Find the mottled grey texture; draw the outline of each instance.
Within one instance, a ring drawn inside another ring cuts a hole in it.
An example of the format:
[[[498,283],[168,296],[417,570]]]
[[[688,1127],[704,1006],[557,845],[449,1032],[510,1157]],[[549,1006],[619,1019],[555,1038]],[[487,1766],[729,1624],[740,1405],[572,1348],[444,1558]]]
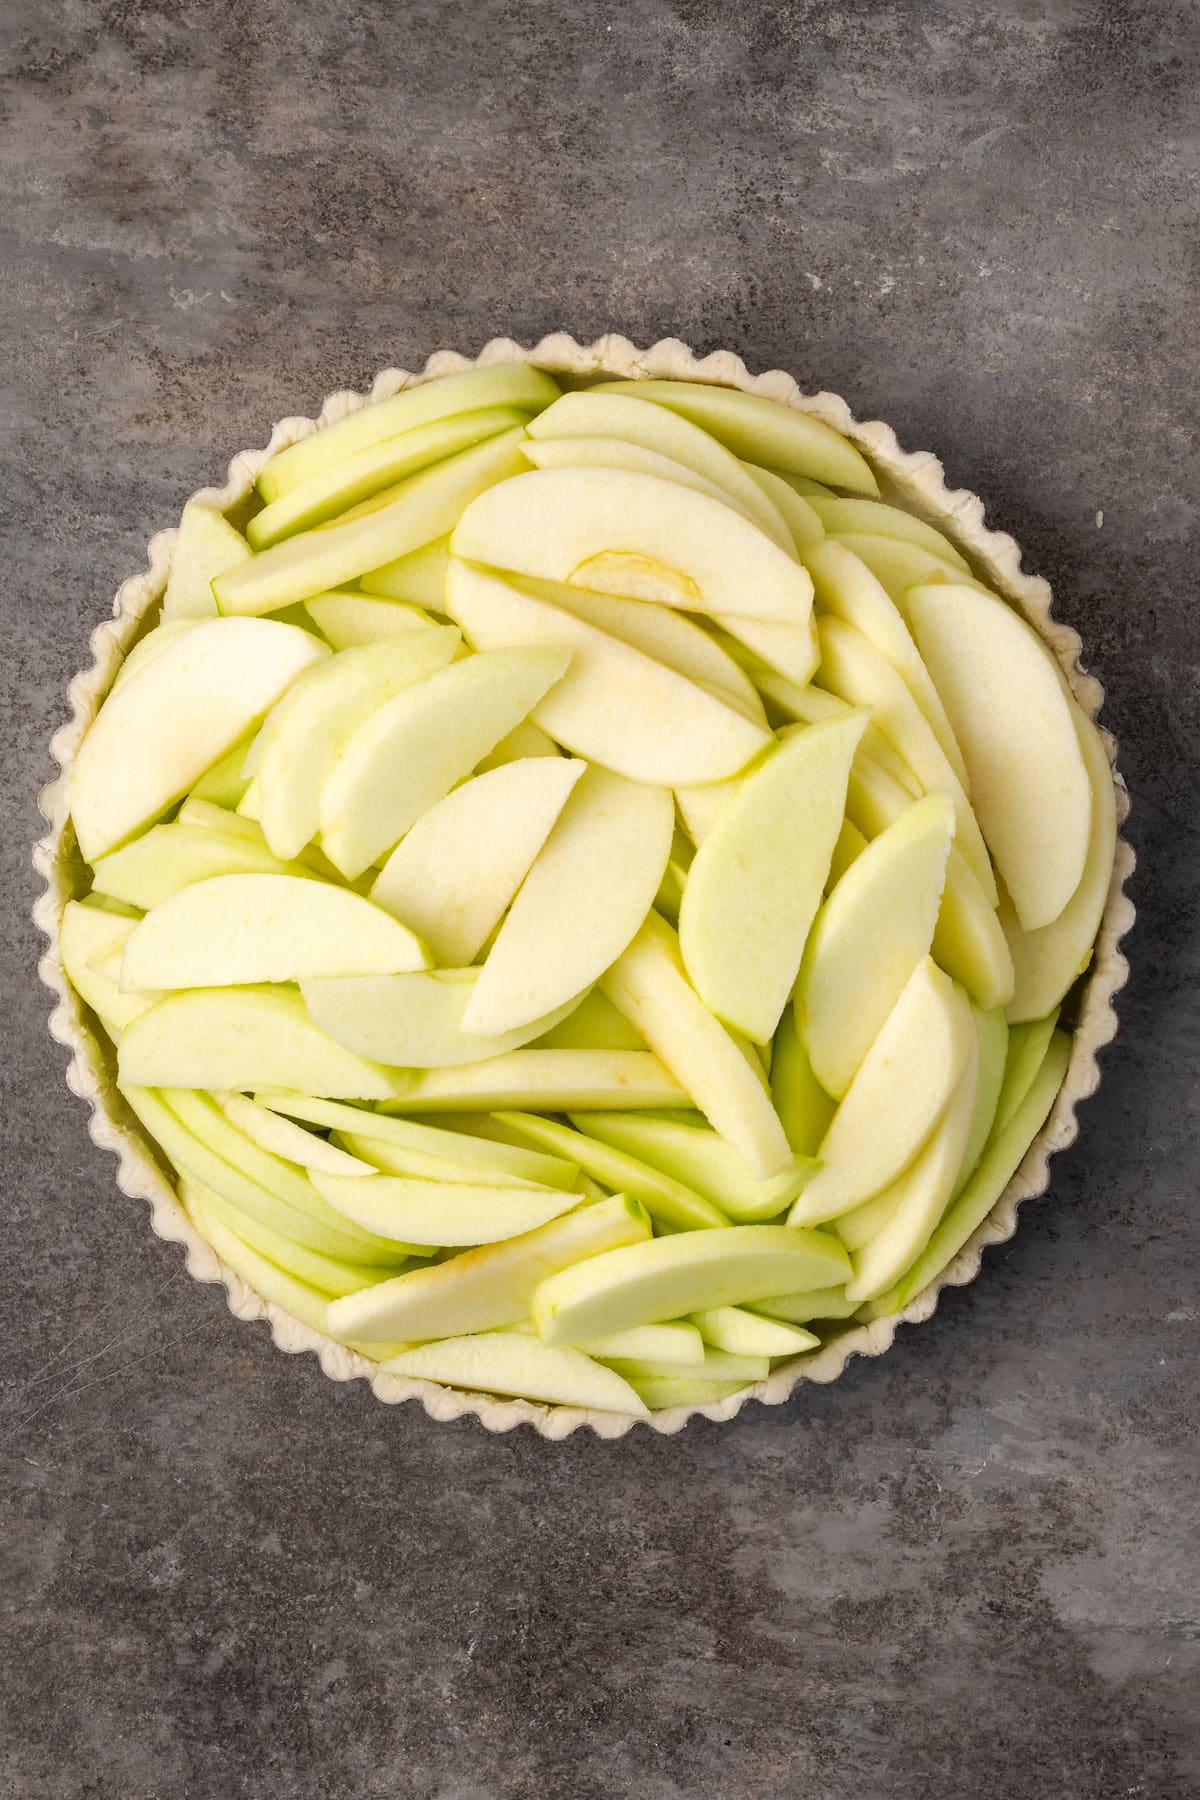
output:
[[[3,1461],[0,1465],[0,1793],[4,1800],[369,1800],[958,1800],[962,1797],[1182,1800],[1200,1788],[1196,1477],[1198,674],[1195,549],[1200,24],[1190,1],[955,0],[723,5],[714,0],[205,5],[199,0],[8,0],[2,58],[3,687],[5,932]],[[737,348],[753,368],[782,365],[944,456],[952,480],[982,492],[1085,636],[1136,801],[1136,974],[1081,1145],[1055,1164],[1052,1196],[933,1321],[829,1388],[674,1439],[546,1442],[384,1409],[234,1321],[118,1194],[45,1029],[27,854],[65,683],[149,535],[277,418],[391,363],[558,327]]]

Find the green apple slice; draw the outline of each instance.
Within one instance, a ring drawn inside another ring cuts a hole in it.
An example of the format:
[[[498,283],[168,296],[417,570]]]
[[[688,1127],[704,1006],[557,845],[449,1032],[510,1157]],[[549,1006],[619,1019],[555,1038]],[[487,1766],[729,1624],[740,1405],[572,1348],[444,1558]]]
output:
[[[137,923],[136,918],[122,919],[98,907],[71,901],[64,908],[58,935],[58,954],[65,974],[77,993],[99,1018],[113,1038],[117,1039],[130,1023],[162,996],[155,994],[124,994],[112,977],[93,966],[94,960],[112,954],[120,955],[131,931]]]
[[[455,628],[447,626],[417,630],[337,655],[298,681],[267,717],[245,769],[257,781],[257,811],[268,843],[277,856],[295,856],[316,834],[320,821],[321,796],[340,755],[358,729],[391,699],[449,665],[462,640]]]
[[[402,602],[440,613],[445,579],[449,563],[449,538],[448,534],[361,576],[360,585],[366,595],[386,598],[398,603]]]
[[[818,913],[807,943],[794,1001],[811,1063],[820,1084],[835,1098],[841,1099],[916,967],[929,953],[939,910],[955,823],[952,805],[945,795],[932,795],[914,805],[864,849]]]
[[[764,1179],[791,1165],[792,1155],[754,1054],[729,1033],[704,1005],[685,975],[677,935],[652,911],[635,938],[600,981],[604,992],[635,1026],[700,1111],[741,1156],[756,1177]]]
[[[569,657],[564,651],[544,647],[503,650],[465,658],[395,695],[360,725],[343,747],[322,789],[319,808],[322,848],[345,877],[352,880],[394,846],[424,812],[447,794],[533,707],[565,670]]]
[[[1055,1031],[1037,1074],[1017,1109],[1002,1128],[995,1130],[971,1177],[936,1228],[922,1254],[889,1292],[869,1302],[860,1315],[867,1319],[890,1315],[903,1309],[950,1264],[992,1210],[1013,1177],[1050,1112],[1063,1081],[1071,1054],[1071,1038]]]
[[[1115,790],[1107,753],[1096,727],[1072,703],[1071,712],[1087,772],[1091,796],[1091,824],[1086,860],[1077,888],[1055,921],[1031,932],[1022,929],[1008,895],[1002,895],[998,916],[1014,963],[1015,987],[1008,1008],[1008,1016],[1014,1024],[1040,1018],[1053,1010],[1089,964],[1111,884],[1116,842]]]
[[[781,472],[804,476],[871,496],[878,495],[878,485],[866,460],[845,437],[812,414],[786,404],[735,389],[673,380],[639,380],[600,383],[592,393],[624,393],[665,406],[701,427],[738,456]]]
[[[829,876],[826,885],[826,895],[830,894],[857,859],[867,849],[868,841],[851,819],[845,818],[831,859]]]
[[[628,1193],[641,1201],[654,1221],[671,1230],[680,1231],[715,1228],[729,1224],[720,1209],[681,1183],[642,1162],[580,1132],[532,1114],[510,1111],[499,1113],[500,1121],[523,1133],[533,1143],[573,1161],[608,1189]]]
[[[901,613],[907,618],[906,592],[911,586],[923,583],[941,583],[964,584],[986,593],[992,592],[984,583],[964,572],[959,565],[913,542],[862,532],[837,532],[837,540],[863,562],[885,589]]]
[[[465,1031],[495,1036],[540,1018],[584,992],[628,945],[651,906],[666,867],[673,830],[673,808],[669,792],[626,780],[598,767],[589,767],[574,787],[501,926],[462,1019]]]
[[[819,517],[803,497],[781,476],[774,471],[748,462],[742,462],[741,466],[759,489],[778,511],[787,527],[791,546],[798,552],[821,541],[825,535],[825,529]]]
[[[754,1311],[767,1317],[794,1324],[806,1324],[811,1321],[832,1321],[851,1317],[857,1310],[857,1304],[846,1300],[844,1284],[813,1290],[801,1290],[788,1295],[779,1295],[755,1303]]]
[[[357,976],[427,968],[430,960],[423,944],[407,928],[360,896],[328,883],[286,875],[238,874],[217,877],[185,888],[153,909],[135,928],[126,945],[121,972],[122,990],[134,992],[295,982],[309,976]]]
[[[434,422],[495,407],[514,407],[530,411],[546,406],[559,395],[558,385],[549,375],[526,364],[508,364],[472,369],[411,385],[389,399],[368,404],[276,453],[260,472],[256,486],[268,504],[313,477],[374,446]]]
[[[201,1214],[216,1218],[245,1244],[274,1265],[327,1297],[336,1297],[356,1292],[379,1281],[392,1277],[397,1271],[397,1263],[383,1264],[352,1263],[322,1254],[279,1234],[268,1225],[231,1205],[211,1189],[193,1179],[183,1178],[180,1183],[180,1197],[190,1213],[198,1207]]]
[[[705,1358],[705,1343],[694,1323],[678,1321],[638,1327],[589,1340],[575,1347],[598,1359],[628,1359],[668,1364],[681,1374],[686,1370],[701,1372]],[[525,1335],[537,1336],[536,1329],[531,1322],[518,1328]]]
[[[774,1033],[796,979],[809,930],[820,902],[843,815],[850,766],[868,718],[864,712],[807,728],[779,746],[741,783],[736,797],[705,838],[690,868],[680,910],[679,942],[687,973],[710,1011],[760,1044],[768,1041]]]
[[[334,591],[314,596],[304,603],[305,609],[336,652],[371,645],[436,623],[420,605],[411,605],[401,600],[382,599],[355,592]]]
[[[973,1005],[972,1010],[977,1042],[978,1058],[973,1111],[966,1143],[954,1190],[955,1195],[962,1189],[976,1165],[993,1128],[1005,1071],[1009,1033],[1002,1008],[985,1010]]]
[[[332,520],[380,492],[435,464],[525,423],[524,413],[500,406],[430,422],[355,453],[295,485],[250,520],[246,535],[252,549],[259,552],[282,540]]]
[[[885,590],[862,562],[836,540],[827,540],[806,550],[801,557],[813,580],[816,605],[857,629],[902,677],[960,782],[967,783],[966,765],[937,690],[919,653],[907,624]]]
[[[426,469],[365,502],[341,518],[278,543],[214,580],[213,590],[222,613],[263,614],[336,588],[448,534],[468,504],[488,488],[528,467],[518,453],[524,430],[516,427]]]
[[[483,1061],[522,1047],[565,1013],[565,1008],[501,1033],[486,1036],[469,1031],[463,1023],[483,972],[477,969],[437,970],[403,974],[302,980],[301,989],[312,1020],[334,1040],[371,1061],[412,1069],[444,1069]]]
[[[771,1370],[768,1356],[738,1356],[713,1348],[706,1348],[703,1362],[690,1375],[695,1379],[729,1382],[745,1385],[763,1380]],[[677,1364],[646,1358],[613,1358],[607,1359],[607,1366],[631,1382],[665,1379],[678,1380],[683,1373]]]
[[[835,498],[833,490],[828,486],[811,478],[791,473],[785,470],[772,470],[800,496],[807,499],[814,495],[818,495],[828,498]]]
[[[733,656],[707,631],[680,612],[645,601],[590,591],[572,584],[522,577],[512,579],[517,588],[580,618],[605,633],[622,641],[709,691],[756,724],[765,727],[765,715],[755,687]]]
[[[395,848],[371,889],[371,900],[419,933],[442,966],[463,967],[471,963],[507,909],[586,766],[582,761],[538,756],[508,763],[465,781],[423,815]]]
[[[984,1010],[1007,1004],[1014,990],[1012,960],[995,909],[957,848],[952,848],[947,863],[945,885],[933,941],[934,959],[961,984]],[[912,805],[911,795],[880,766],[860,754],[851,770],[847,793],[847,814],[869,840],[897,821]]]
[[[742,769],[769,741],[769,733],[719,698],[611,634],[476,567],[452,557],[444,607],[477,650],[492,651],[518,645],[554,645],[570,653],[569,670],[534,710],[537,723],[567,749],[630,779],[667,787],[722,780]]]
[[[527,1233],[579,1205],[579,1195],[558,1190],[485,1183],[434,1181],[381,1174],[359,1177],[312,1174],[315,1188],[334,1209],[361,1227],[389,1238],[431,1248],[467,1246],[498,1242]]]
[[[335,1303],[329,1321],[338,1335],[367,1342],[382,1340],[419,1341],[432,1338],[491,1331],[529,1318],[532,1298],[540,1283],[555,1272],[620,1246],[650,1238],[651,1224],[641,1204],[622,1195],[578,1208],[516,1239],[468,1251],[428,1268],[422,1268]]]
[[[631,1024],[599,989],[592,989],[583,999],[560,1023],[541,1035],[535,1042],[543,1048],[634,1051],[646,1049],[645,1042]]]
[[[569,1190],[574,1186],[578,1165],[529,1149],[522,1138],[515,1144],[462,1131],[431,1126],[301,1094],[272,1092],[255,1096],[259,1104],[279,1113],[338,1131],[346,1140],[353,1138],[371,1146],[356,1153],[373,1161],[385,1150],[390,1153],[385,1172],[419,1175],[432,1179],[502,1181],[505,1185],[530,1183]]]
[[[215,577],[250,560],[252,552],[245,538],[215,509],[197,500],[189,500],[184,506],[172,553],[169,575],[163,602],[162,617],[166,621],[215,617],[218,609],[210,585]]]
[[[968,574],[969,566],[965,559],[943,534],[920,518],[897,507],[867,499],[817,495],[808,497],[808,505],[829,533],[861,534],[905,541],[914,544]]]
[[[213,619],[174,638],[151,663],[108,697],[80,745],[69,778],[71,811],[81,852],[90,863],[118,847],[174,803],[260,719],[304,670],[330,654],[310,633],[270,621]]]
[[[481,1166],[468,1160],[456,1161],[450,1157],[402,1147],[377,1137],[358,1132],[341,1130],[337,1135],[338,1144],[357,1160],[363,1159],[367,1173],[401,1177],[411,1180],[511,1187],[552,1186],[560,1190],[576,1189],[574,1170],[569,1179],[556,1178],[552,1185],[518,1178],[492,1165]],[[556,1171],[572,1167],[551,1158],[547,1160]]]
[[[966,1151],[973,1116],[978,1072],[978,1050],[973,1043],[965,1070],[941,1120],[923,1150],[887,1192],[868,1204],[887,1209],[887,1218],[852,1258],[854,1273],[846,1288],[846,1299],[864,1302],[885,1293],[921,1253],[950,1201]]]
[[[956,818],[956,845],[994,906],[998,895],[986,842],[963,786],[902,677],[861,633],[837,618],[825,617],[817,627],[821,646],[820,683],[854,706],[872,708],[875,723],[917,778],[925,792],[947,792],[953,801]]]
[[[698,849],[709,835],[719,818],[740,791],[740,780],[735,779],[720,783],[676,789],[676,801],[685,830],[693,845]]]
[[[586,1135],[657,1170],[711,1202],[735,1223],[760,1222],[776,1218],[796,1197],[818,1166],[808,1158],[794,1158],[790,1167],[764,1181],[756,1179],[740,1156],[716,1133],[699,1121],[691,1125],[655,1116],[612,1112],[572,1115],[572,1123]],[[619,1184],[633,1190],[627,1180]]]
[[[612,554],[631,556],[674,575],[652,598],[690,610],[735,618],[805,622],[811,606],[811,583],[792,555],[726,504],[656,477],[614,469],[566,469],[530,471],[477,498],[463,513],[451,537],[452,555],[521,574],[597,587],[587,576],[592,560]]]
[[[683,1406],[702,1406],[716,1403],[744,1390],[745,1382],[704,1378],[698,1375],[688,1376],[681,1373],[675,1377],[644,1378],[632,1383],[639,1398],[650,1412],[664,1411]]]
[[[156,658],[160,652],[183,634],[193,629],[199,621],[194,618],[182,618],[161,623],[137,641],[125,657],[114,680],[111,692],[115,693],[135,674]]]
[[[234,874],[269,874],[312,879],[314,872],[297,862],[281,862],[263,845],[245,837],[194,824],[174,823],[155,827],[133,843],[96,861],[93,874],[96,891],[149,911],[192,883]]]
[[[560,756],[559,748],[543,730],[527,718],[521,722],[497,744],[476,766],[475,774],[480,774],[518,760],[537,757],[548,758]]]
[[[850,1262],[843,1247],[830,1234],[769,1225],[741,1225],[650,1239],[607,1251],[546,1277],[532,1295],[531,1314],[544,1343],[571,1343],[639,1325],[673,1319],[720,1305],[737,1305],[768,1297],[781,1281],[797,1288],[832,1284],[846,1278]]]
[[[992,1131],[993,1137],[1003,1131],[1019,1109],[1044,1060],[1058,1020],[1058,1009],[1054,1008],[1048,1015],[1038,1020],[1015,1025],[1010,1029],[1000,1091],[997,1101]]]
[[[699,1329],[704,1341],[715,1349],[736,1356],[776,1358],[793,1356],[818,1347],[820,1340],[812,1333],[783,1321],[769,1319],[739,1306],[719,1306],[692,1314],[692,1323]],[[714,1373],[710,1366],[706,1372]]]
[[[533,467],[541,469],[578,468],[614,468],[658,477],[707,495],[733,508],[756,523],[785,548],[792,548],[790,536],[759,517],[719,486],[685,465],[657,451],[618,437],[617,436],[565,436],[527,442],[521,453]],[[581,394],[570,398],[586,398]]]
[[[549,1348],[536,1339],[507,1332],[494,1332],[442,1340],[401,1352],[380,1365],[384,1373],[429,1380],[456,1387],[525,1398],[532,1401],[644,1416],[648,1409],[635,1391],[622,1377],[575,1348]]]
[[[631,395],[592,390],[565,394],[534,421],[528,434],[532,441],[525,453],[533,461],[557,450],[563,460],[538,462],[538,466],[565,466],[568,457],[561,455],[581,443],[592,444],[598,439],[671,462],[673,471],[668,478],[679,480],[681,471],[691,475],[699,491],[714,492],[754,521],[784,549],[792,549],[790,536],[780,511],[734,456],[709,434],[684,417]],[[632,457],[623,463],[606,460],[608,466],[643,467]]]
[[[970,1005],[962,991],[927,958],[914,971],[846,1093],[819,1148],[823,1165],[794,1204],[790,1218],[793,1225],[810,1225],[834,1219],[882,1191],[909,1166],[939,1120],[957,1086],[976,1043]]]
[[[974,808],[1023,930],[1035,930],[1056,920],[1079,885],[1087,858],[1092,821],[1092,788],[1069,701],[1043,641],[1005,602],[960,584],[940,583],[911,588],[905,598],[918,644],[944,702],[968,767]]]
[[[233,811],[241,800],[249,783],[242,773],[242,766],[254,735],[250,734],[236,744],[195,783],[191,790],[191,799],[206,802],[218,808]]]
[[[506,1109],[558,1111],[624,1108],[661,1108],[688,1104],[688,1094],[658,1058],[648,1052],[526,1048],[464,1067],[416,1072],[403,1090],[403,1111],[425,1113]]]
[[[260,987],[188,990],[168,995],[133,1021],[122,1039],[120,1067],[123,1084],[151,1087],[168,1086],[243,1090],[260,1083],[340,1098],[387,1099],[407,1091],[407,1077],[359,1058],[321,1032],[312,1022],[298,992],[285,988]]]
[[[285,1117],[259,1104],[244,1094],[231,1091],[214,1096],[232,1124],[259,1147],[305,1169],[346,1176],[363,1176],[377,1172],[374,1165]]]
[[[327,1310],[329,1300],[327,1295],[279,1266],[247,1243],[218,1216],[215,1210],[204,1205],[199,1188],[193,1182],[181,1185],[180,1199],[195,1228],[228,1267],[260,1297],[316,1330],[328,1335]]]
[[[836,1104],[820,1085],[813,1071],[796,1020],[794,1009],[789,1007],[785,1012],[775,1036],[770,1080],[773,1103],[792,1150],[806,1160],[814,1157],[834,1115]]]

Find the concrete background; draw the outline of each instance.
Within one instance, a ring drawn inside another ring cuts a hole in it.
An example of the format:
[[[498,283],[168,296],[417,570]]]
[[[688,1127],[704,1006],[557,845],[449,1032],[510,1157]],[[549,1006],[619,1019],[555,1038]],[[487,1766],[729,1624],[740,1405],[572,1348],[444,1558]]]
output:
[[[1199,1787],[1197,1558],[1197,755],[1200,635],[1195,599],[1199,15],[1187,0],[897,0],[892,4],[687,0],[209,5],[197,0],[8,0],[0,16],[2,484],[4,1004],[0,1590],[0,1794],[7,1800],[225,1800],[236,1795],[322,1800],[865,1800],[1195,1795]],[[27,854],[65,684],[148,537],[279,417],[392,363],[559,326],[736,348],[753,368],[781,365],[944,456],[952,480],[982,492],[1085,637],[1135,798],[1137,970],[1081,1145],[1055,1164],[1052,1196],[932,1322],[830,1388],[671,1440],[543,1442],[385,1409],[235,1322],[119,1197],[46,1032]]]

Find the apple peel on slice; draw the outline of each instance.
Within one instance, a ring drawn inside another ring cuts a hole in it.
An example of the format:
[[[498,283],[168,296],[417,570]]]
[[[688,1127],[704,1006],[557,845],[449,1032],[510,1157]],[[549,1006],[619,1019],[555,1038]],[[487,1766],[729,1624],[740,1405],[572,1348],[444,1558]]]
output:
[[[572,1114],[572,1123],[586,1135],[657,1170],[708,1200],[734,1223],[763,1222],[777,1217],[797,1196],[818,1165],[808,1157],[794,1157],[791,1166],[766,1180],[758,1180],[733,1148],[705,1123],[685,1124],[672,1119],[624,1112]]]
[[[383,1373],[441,1382],[452,1386],[527,1398],[536,1402],[644,1416],[649,1410],[637,1393],[620,1375],[574,1347],[548,1347],[536,1339],[506,1331],[439,1340],[393,1355],[380,1366]]]
[[[424,1180],[378,1173],[363,1178],[312,1173],[313,1184],[330,1206],[359,1226],[387,1238],[430,1248],[468,1246],[503,1241],[523,1234],[580,1205],[579,1195],[556,1189],[491,1184]]]

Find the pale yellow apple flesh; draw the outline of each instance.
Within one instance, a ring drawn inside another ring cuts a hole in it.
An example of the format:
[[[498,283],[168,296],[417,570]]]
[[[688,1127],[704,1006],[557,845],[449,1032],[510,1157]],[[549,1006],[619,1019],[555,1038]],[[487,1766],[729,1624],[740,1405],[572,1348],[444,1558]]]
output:
[[[568,654],[553,648],[521,648],[470,656],[403,690],[369,716],[347,740],[322,787],[319,810],[322,848],[345,877],[353,879],[390,850],[418,818],[475,768],[480,759],[525,716],[566,669]]]
[[[192,1178],[184,1177],[180,1183],[180,1197],[190,1213],[196,1209],[218,1220],[246,1246],[300,1282],[331,1298],[353,1293],[397,1273],[398,1259],[389,1264],[352,1263],[322,1254],[279,1233],[266,1223],[230,1204],[210,1188]]]
[[[383,1373],[433,1381],[459,1387],[524,1397],[539,1402],[627,1414],[644,1415],[649,1409],[623,1377],[579,1350],[568,1347],[550,1348],[534,1338],[505,1331],[442,1340],[396,1354],[381,1365]]]
[[[360,586],[367,596],[381,597],[439,612],[449,559],[449,538],[448,534],[361,576]],[[520,447],[524,456],[524,441]]]
[[[560,1023],[541,1035],[536,1041],[541,1047],[550,1048],[605,1050],[646,1050],[645,1042],[633,1026],[617,1009],[599,988],[590,991]]]
[[[90,863],[116,848],[167,810],[266,713],[304,670],[330,654],[311,634],[273,621],[212,619],[174,638],[157,657],[106,701],[81,743],[69,776],[71,812],[81,852]]]
[[[482,973],[477,969],[440,969],[423,972],[301,980],[301,990],[312,1021],[337,1042],[372,1061],[412,1069],[448,1069],[479,1062],[520,1049],[565,1014],[566,1006],[501,1033],[481,1034],[470,1031],[463,1022]]]
[[[162,650],[183,634],[193,629],[199,621],[194,618],[180,618],[161,623],[139,640],[126,655],[117,673],[110,692],[115,693],[134,675],[157,657]]]
[[[245,1094],[230,1091],[216,1095],[222,1109],[233,1124],[259,1147],[305,1169],[334,1174],[362,1176],[376,1172],[373,1165],[287,1118],[257,1103]]]
[[[148,911],[188,886],[211,878],[237,874],[269,874],[313,878],[313,871],[299,862],[284,862],[272,855],[264,844],[241,835],[191,823],[175,823],[158,826],[122,849],[96,860],[94,875],[95,892],[119,899]]]
[[[218,610],[210,584],[215,577],[251,560],[252,551],[245,538],[219,512],[197,500],[191,500],[184,507],[172,552],[170,569],[162,609],[163,621],[214,618]]]
[[[572,1115],[572,1123],[582,1132],[614,1150],[633,1157],[692,1189],[737,1223],[763,1222],[777,1217],[793,1201],[818,1165],[806,1157],[795,1157],[790,1167],[765,1180],[757,1180],[740,1156],[695,1114],[691,1125],[653,1115],[611,1112]]]
[[[741,784],[733,803],[723,811],[702,843],[689,871],[680,909],[679,944],[688,975],[708,1009],[759,1044],[771,1039],[795,982],[809,930],[820,902],[844,813],[848,772],[868,717],[864,712],[810,727],[776,748]]]
[[[469,779],[424,813],[393,851],[370,891],[371,900],[418,933],[442,967],[465,967],[473,961],[507,909],[586,766],[581,760],[542,756],[519,759]]]
[[[673,830],[673,810],[669,792],[627,781],[592,765],[573,789],[530,870],[490,950],[462,1021],[466,1030],[492,1036],[546,1016],[553,1009],[583,993],[626,948],[652,904],[667,863]]]
[[[359,1226],[387,1238],[431,1249],[494,1243],[525,1234],[579,1205],[579,1196],[561,1190],[478,1182],[427,1180],[379,1173],[364,1177],[312,1173],[313,1184],[330,1206]]]
[[[674,1231],[700,1230],[723,1226],[729,1222],[724,1212],[689,1187],[645,1163],[587,1135],[531,1113],[508,1111],[499,1113],[500,1122],[508,1125],[542,1148],[571,1160],[611,1191],[626,1192],[641,1202],[656,1224]]]
[[[400,600],[378,599],[362,593],[333,591],[312,597],[304,603],[305,609],[335,652],[377,643],[391,637],[435,624],[423,607]]]
[[[914,515],[894,506],[868,499],[813,495],[808,497],[808,504],[828,533],[861,534],[905,541],[916,545],[969,574],[969,565],[961,554],[940,531]]]
[[[973,1005],[972,1011],[977,1043],[978,1057],[974,1104],[967,1140],[955,1184],[955,1195],[963,1188],[975,1167],[993,1130],[1006,1067],[1009,1032],[1002,1008],[987,1011]]]
[[[788,1295],[780,1295],[755,1303],[753,1310],[768,1317],[796,1324],[804,1324],[814,1321],[831,1321],[851,1317],[857,1309],[857,1304],[846,1300],[844,1284],[813,1290],[801,1290]]]
[[[864,849],[818,913],[808,940],[796,992],[797,1013],[813,1069],[824,1089],[841,1099],[916,967],[929,953],[940,907],[954,827],[954,811],[946,796],[934,795],[918,802]]]
[[[817,1347],[820,1341],[814,1334],[782,1321],[769,1319],[739,1306],[719,1306],[694,1313],[690,1322],[697,1326],[706,1344],[732,1355],[775,1358],[792,1356]]]
[[[724,503],[759,525],[784,548],[792,548],[790,534],[772,526],[768,519],[758,517],[735,497],[692,469],[655,450],[612,436],[565,436],[538,440],[532,438],[522,448],[522,454],[532,467],[539,469],[583,468],[612,468],[659,477]]]
[[[839,532],[836,539],[863,562],[885,589],[901,613],[907,617],[906,592],[916,584],[945,582],[970,585],[981,592],[990,592],[986,585],[954,563],[916,543],[864,532]]]
[[[690,1099],[679,1082],[655,1055],[644,1051],[524,1048],[483,1062],[457,1068],[415,1072],[402,1094],[404,1112],[434,1113],[510,1109],[553,1112],[579,1109],[656,1108],[688,1105]]]
[[[94,961],[109,953],[121,954],[130,933],[138,921],[134,918],[123,919],[99,908],[71,901],[65,907],[59,927],[58,953],[63,969],[76,992],[96,1014],[114,1039],[118,1040],[127,1026],[161,996],[146,994],[123,994],[117,981],[94,966]]]
[[[796,1020],[794,1008],[789,1007],[784,1013],[774,1040],[770,1079],[773,1104],[793,1152],[806,1159],[814,1157],[834,1115],[836,1103],[820,1085],[812,1069]]]

